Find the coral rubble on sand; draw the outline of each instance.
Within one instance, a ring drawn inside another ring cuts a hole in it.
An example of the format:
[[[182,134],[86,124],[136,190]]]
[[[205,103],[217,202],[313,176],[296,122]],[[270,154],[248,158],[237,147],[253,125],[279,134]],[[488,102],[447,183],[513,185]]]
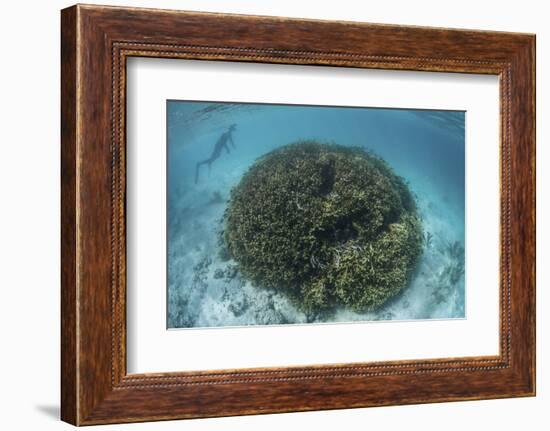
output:
[[[415,200],[404,180],[395,174],[386,162],[363,149],[303,141],[279,148],[263,156],[252,165],[232,191],[229,205],[225,214],[225,228],[223,236],[230,256],[238,263],[240,273],[258,287],[285,293],[299,309],[309,315],[329,313],[338,308],[345,307],[358,312],[377,309],[407,286],[421,254],[425,239]]]

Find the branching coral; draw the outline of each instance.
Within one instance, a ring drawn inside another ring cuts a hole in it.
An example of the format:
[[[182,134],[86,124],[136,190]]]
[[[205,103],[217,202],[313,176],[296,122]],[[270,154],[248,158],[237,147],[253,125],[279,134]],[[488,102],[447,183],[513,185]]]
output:
[[[229,206],[226,212],[224,237],[229,253],[239,264],[242,274],[256,285],[285,291],[305,313],[329,312],[340,305],[357,311],[374,310],[403,289],[408,283],[422,250],[423,233],[414,198],[403,179],[397,176],[385,161],[362,149],[306,141],[292,144],[272,151],[255,162],[232,192]]]

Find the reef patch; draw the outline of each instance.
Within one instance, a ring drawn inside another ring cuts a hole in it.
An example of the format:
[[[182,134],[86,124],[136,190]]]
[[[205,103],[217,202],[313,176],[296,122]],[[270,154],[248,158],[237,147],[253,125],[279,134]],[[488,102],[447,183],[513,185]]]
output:
[[[274,150],[258,159],[243,176],[238,185],[233,188],[224,218],[223,240],[229,254],[237,263],[241,274],[258,288],[269,289],[285,293],[297,307],[309,316],[331,313],[338,308],[348,308],[356,312],[376,310],[407,287],[421,254],[425,240],[415,198],[405,181],[381,158],[363,148],[320,143],[315,141],[299,141]]]

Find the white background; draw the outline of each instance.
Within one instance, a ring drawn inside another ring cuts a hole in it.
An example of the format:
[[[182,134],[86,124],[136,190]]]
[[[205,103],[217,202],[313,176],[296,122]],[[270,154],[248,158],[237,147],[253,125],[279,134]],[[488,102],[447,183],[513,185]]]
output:
[[[1,16],[2,64],[0,68],[0,101],[2,109],[0,127],[0,189],[2,200],[0,231],[0,286],[4,295],[0,303],[2,338],[0,397],[1,406],[0,427],[11,430],[63,430],[71,427],[58,421],[59,377],[59,45],[59,9],[71,3],[63,1],[4,2]],[[550,118],[550,70],[548,58],[550,43],[549,15],[542,1],[464,1],[458,2],[422,1],[366,2],[343,0],[336,2],[319,2],[291,0],[238,1],[230,0],[167,1],[139,0],[112,2],[105,0],[101,3],[126,5],[317,18],[355,20],[386,23],[533,32],[537,32],[538,200],[538,306],[538,397],[531,398],[289,414],[101,427],[95,429],[193,430],[364,429],[448,430],[467,430],[485,428],[503,430],[548,429],[550,397],[550,334],[548,313],[550,298],[543,288],[550,282],[547,262],[550,258],[550,230],[544,220],[550,219],[550,171],[541,169],[550,163],[550,151],[547,145],[550,128],[544,119]]]
[[[319,67],[191,61],[185,60],[140,58],[130,60],[128,66],[128,152],[128,217],[127,221],[128,271],[128,373],[340,363],[470,356],[498,355],[499,299],[498,249],[499,185],[499,79],[495,76]],[[165,230],[166,208],[166,99],[210,100],[353,106],[453,109],[466,111],[466,319],[427,320],[410,322],[396,321],[319,325],[277,325],[252,328],[214,328],[166,331],[166,234]]]

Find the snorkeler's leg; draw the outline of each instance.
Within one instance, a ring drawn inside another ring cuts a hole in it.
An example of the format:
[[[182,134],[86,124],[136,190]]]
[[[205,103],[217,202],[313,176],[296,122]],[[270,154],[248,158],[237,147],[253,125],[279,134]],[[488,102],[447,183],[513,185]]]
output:
[[[201,165],[209,163],[208,164],[210,167],[210,159],[206,159],[206,160],[201,161],[196,164],[195,180],[195,184],[199,183],[198,182],[199,176],[199,169]]]
[[[199,183],[198,182],[199,172],[200,163],[198,163],[196,164],[195,179],[195,184]]]

